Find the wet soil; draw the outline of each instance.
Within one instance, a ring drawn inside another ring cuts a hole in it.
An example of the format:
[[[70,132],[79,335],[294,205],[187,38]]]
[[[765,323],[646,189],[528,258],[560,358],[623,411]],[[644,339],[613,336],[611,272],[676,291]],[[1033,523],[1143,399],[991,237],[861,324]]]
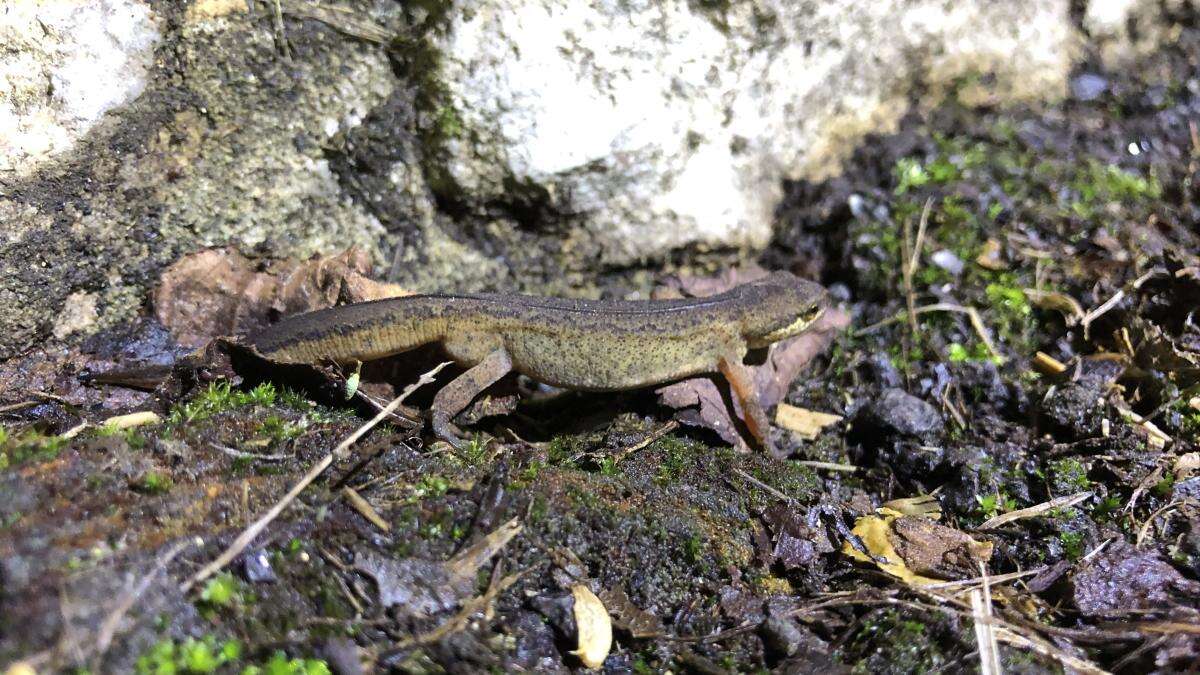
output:
[[[221,571],[183,591],[183,585],[369,415],[316,386],[317,371],[268,381],[219,356],[199,370],[177,369],[170,387],[151,392],[81,385],[79,374],[131,362],[168,365],[183,353],[151,318],[70,350],[32,353],[4,364],[0,474],[0,665],[21,658],[47,672],[548,672],[581,670],[572,588],[584,583],[603,601],[616,626],[605,672],[913,672],[978,670],[995,645],[1004,671],[1168,672],[1200,669],[1200,263],[1200,173],[1200,32],[1185,27],[1176,45],[1121,73],[1082,66],[1065,101],[1046,110],[970,108],[953,103],[910,115],[899,133],[865,142],[840,178],[790,185],[778,213],[778,237],[758,262],[822,280],[852,316],[852,327],[792,385],[786,403],[843,417],[810,441],[778,427],[775,441],[793,452],[787,461],[732,450],[701,430],[671,427],[650,392],[533,402],[476,423],[477,441],[458,452],[394,420],[363,437]],[[64,438],[79,423],[146,408],[161,412],[162,423],[123,430],[90,427]],[[461,562],[515,518],[521,530],[483,560]],[[864,524],[879,523],[894,549],[881,557]],[[436,362],[414,355],[405,383]],[[895,575],[896,565],[934,582]]]

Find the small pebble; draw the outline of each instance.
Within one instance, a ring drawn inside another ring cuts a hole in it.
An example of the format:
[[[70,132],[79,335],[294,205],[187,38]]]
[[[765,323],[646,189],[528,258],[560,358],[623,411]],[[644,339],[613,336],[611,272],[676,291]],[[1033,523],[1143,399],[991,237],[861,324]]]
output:
[[[937,251],[931,255],[931,261],[940,268],[956,276],[960,274],[964,268],[964,264],[962,260],[952,252],[945,249]]]

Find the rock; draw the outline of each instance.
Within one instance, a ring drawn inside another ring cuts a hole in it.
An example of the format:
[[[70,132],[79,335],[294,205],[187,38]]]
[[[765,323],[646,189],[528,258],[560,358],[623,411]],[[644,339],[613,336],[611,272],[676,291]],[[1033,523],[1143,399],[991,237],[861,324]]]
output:
[[[867,403],[855,416],[854,426],[860,432],[874,432],[887,438],[910,437],[926,440],[936,437],[940,433],[944,423],[940,415],[932,405],[898,388],[885,389],[878,398]]]
[[[640,263],[682,248],[759,248],[767,243],[784,178],[825,179],[867,134],[893,131],[919,85],[923,106],[952,91],[963,100],[1011,101],[1062,96],[1079,37],[1067,0],[875,3],[763,0],[747,3],[652,2],[568,3],[557,0],[478,0],[453,6],[365,3],[348,33],[343,12],[317,12],[318,3],[281,3],[280,23],[249,12],[236,0],[199,0],[185,5],[138,0],[18,2],[0,18],[0,86],[14,94],[0,102],[0,222],[6,224],[0,254],[0,359],[48,342],[76,341],[136,317],[160,271],[186,252],[227,245],[262,256],[307,258],[356,246],[367,252],[374,274],[416,291],[498,289],[561,293],[585,286],[599,265]],[[1162,36],[1168,13],[1142,0],[1106,13],[1087,5],[1104,40],[1132,39],[1105,32],[1136,13],[1138,36]],[[846,208],[883,209],[884,204],[858,203]]]
[[[1073,600],[1084,616],[1101,616],[1111,613],[1125,613],[1133,610],[1166,609],[1176,605],[1193,606],[1200,598],[1200,583],[1186,578],[1156,553],[1138,550],[1123,541],[1115,543],[1077,572],[1072,580]]]
[[[1171,501],[1178,501],[1186,499],[1200,501],[1200,476],[1190,478],[1178,481],[1172,486]]]
[[[0,15],[0,42],[6,46],[0,57],[0,90],[6,93],[0,100],[0,174],[23,176],[46,160],[71,150],[77,140],[98,123],[105,112],[136,97],[145,88],[154,48],[159,41],[159,28],[149,4],[138,0],[100,0],[84,3],[70,0],[10,3]]]
[[[785,656],[792,656],[800,649],[805,637],[801,629],[794,620],[777,616],[769,616],[762,625],[762,632],[764,641],[773,652]]]
[[[1054,427],[1071,435],[1074,440],[1102,436],[1101,430],[1105,395],[1109,387],[1123,372],[1123,365],[1111,362],[1085,362],[1077,379],[1058,387],[1041,402],[1042,413]]]
[[[271,565],[270,558],[264,549],[255,549],[243,556],[241,562],[244,576],[250,583],[272,583],[276,581],[277,577]]]
[[[956,276],[960,274],[963,270],[965,265],[961,259],[951,251],[944,249],[934,252],[931,256],[931,262],[940,268]]]
[[[446,91],[436,112],[448,127],[437,131],[453,193],[476,203],[534,203],[546,213],[569,216],[584,228],[578,239],[595,245],[605,263],[629,263],[685,245],[765,246],[783,178],[828,177],[863,134],[893,127],[908,108],[907,82],[949,83],[969,73],[994,73],[995,88],[974,95],[1010,99],[1040,98],[1063,91],[1072,50],[1073,31],[1066,1],[864,4],[832,0],[799,4],[771,0],[705,5],[686,1],[576,4],[552,0],[482,0],[451,16],[444,37],[433,42],[443,67],[432,79]]]
[[[1073,97],[1081,101],[1092,101],[1100,97],[1108,89],[1108,80],[1100,75],[1089,73],[1084,73],[1072,79],[1070,83],[1071,92]]]

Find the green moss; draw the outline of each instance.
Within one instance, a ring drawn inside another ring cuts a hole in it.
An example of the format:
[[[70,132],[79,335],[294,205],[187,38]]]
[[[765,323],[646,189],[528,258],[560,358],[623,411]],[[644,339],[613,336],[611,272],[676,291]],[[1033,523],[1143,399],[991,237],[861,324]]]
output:
[[[0,470],[16,466],[33,461],[47,461],[56,457],[69,443],[68,439],[58,436],[45,435],[35,429],[30,429],[16,435],[0,425]]]
[[[248,405],[267,406],[275,404],[277,393],[272,383],[263,383],[247,391],[235,389],[227,382],[213,383],[190,400],[174,407],[169,414],[166,422],[169,427],[178,427],[205,420],[219,413]]]
[[[977,494],[975,498],[979,505],[979,509],[982,515],[987,518],[991,518],[1003,513],[1010,512],[1017,509],[1017,504],[1015,499],[1006,495],[1002,490],[995,494],[983,496]]]
[[[1099,521],[1107,521],[1112,519],[1114,515],[1120,511],[1122,504],[1120,497],[1109,495],[1096,504],[1092,511],[1093,518]]]
[[[1085,166],[1073,179],[1070,184],[1075,196],[1069,205],[1071,212],[1082,218],[1091,218],[1097,215],[1099,207],[1112,202],[1135,202],[1146,199],[1158,199],[1162,193],[1161,187],[1154,174],[1147,178],[1125,171],[1114,165],[1101,163],[1090,159]]]
[[[200,602],[211,607],[228,607],[239,600],[239,583],[231,574],[223,573],[208,580],[200,593]]]
[[[277,651],[268,661],[260,666],[249,666],[242,670],[241,675],[331,675],[331,671],[327,663],[323,660],[307,658],[293,658],[289,659],[285,653]]]
[[[1050,486],[1052,493],[1059,496],[1089,490],[1092,484],[1087,475],[1087,469],[1077,458],[1062,458],[1048,463]]]
[[[907,193],[912,189],[926,185],[931,179],[929,174],[918,160],[914,158],[901,158],[895,165],[892,172],[896,183],[894,190],[894,195],[901,196]]]
[[[952,362],[985,361],[991,361],[995,362],[999,359],[993,355],[982,342],[977,341],[972,343],[969,348],[957,342],[953,342],[947,345],[947,352],[946,359]]]
[[[178,643],[172,640],[159,641],[135,661],[136,672],[140,675],[205,674],[215,672],[226,664],[236,661],[241,656],[241,645],[234,640],[219,641],[215,636],[207,635],[200,639],[190,638]]]
[[[1077,560],[1082,557],[1084,550],[1084,535],[1080,532],[1064,532],[1059,535],[1059,539],[1065,555],[1072,560]]]
[[[916,673],[937,671],[946,664],[947,658],[938,648],[926,625],[922,622],[904,618],[896,610],[887,610],[866,619],[840,654],[843,660],[850,663],[854,673]]]
[[[135,483],[133,487],[140,492],[152,495],[166,494],[173,486],[173,482],[170,477],[153,470],[145,473]]]
[[[277,415],[273,414],[263,419],[258,425],[254,435],[260,438],[264,437],[272,443],[278,443],[297,438],[304,433],[307,425],[302,423],[290,422]]]
[[[695,564],[700,561],[704,548],[703,541],[699,535],[694,535],[685,542],[685,552],[686,558],[690,563]]]
[[[413,485],[411,493],[406,503],[415,503],[431,497],[439,497],[445,495],[448,491],[451,484],[446,478],[436,474],[429,474],[421,477],[415,485]]]
[[[689,467],[695,456],[696,448],[690,443],[673,436],[666,436],[652,444],[650,448],[663,454],[655,477],[656,482],[663,485],[673,482]]]
[[[548,502],[543,495],[535,495],[528,511],[529,517],[529,522],[535,524],[543,521],[549,513],[549,507]]]

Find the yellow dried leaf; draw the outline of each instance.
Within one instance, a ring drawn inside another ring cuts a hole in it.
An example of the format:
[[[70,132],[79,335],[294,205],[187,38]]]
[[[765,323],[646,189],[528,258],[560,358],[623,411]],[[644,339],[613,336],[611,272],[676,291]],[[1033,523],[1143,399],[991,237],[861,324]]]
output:
[[[609,652],[612,641],[612,624],[608,613],[602,602],[586,585],[578,584],[571,588],[574,601],[574,616],[578,632],[578,649],[571,653],[579,658],[587,668],[597,669],[601,667]]]
[[[997,239],[989,239],[985,243],[981,251],[975,260],[976,264],[989,270],[996,271],[1005,270],[1007,266],[1001,257],[1002,245]]]
[[[838,415],[820,412],[794,406],[784,403],[780,403],[777,408],[775,421],[777,425],[795,432],[807,440],[813,440],[827,427],[842,421],[842,417]]]
[[[942,511],[935,497],[931,495],[920,495],[915,497],[895,499],[884,503],[878,512],[882,515],[924,516],[936,520],[940,519]],[[896,513],[889,514],[889,510]]]
[[[887,535],[896,515],[868,515],[858,519],[851,533],[858,536],[875,559],[869,557],[853,547],[849,542],[843,543],[843,553],[859,561],[874,564],[885,572],[900,579],[906,583],[917,585],[937,584],[938,580],[917,575],[909,569],[896,551]]]
[[[860,538],[870,555],[866,555],[847,542],[843,544],[842,552],[854,559],[876,565],[883,571],[911,585],[926,585],[942,582],[921,573],[926,572],[955,576],[955,570],[947,570],[948,563],[954,563],[953,567],[972,566],[991,557],[993,544],[975,540],[963,533],[920,516],[904,516],[894,508],[879,508],[876,513],[858,519],[852,532]]]

